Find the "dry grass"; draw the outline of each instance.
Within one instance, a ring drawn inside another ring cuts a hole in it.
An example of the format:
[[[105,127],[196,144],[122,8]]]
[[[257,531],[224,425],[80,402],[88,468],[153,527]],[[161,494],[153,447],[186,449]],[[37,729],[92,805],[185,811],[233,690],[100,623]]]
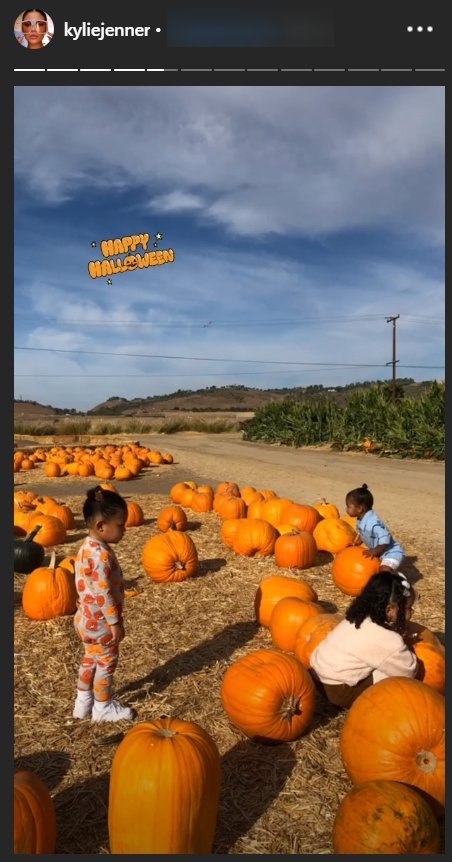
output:
[[[136,709],[139,722],[165,715],[199,723],[214,738],[222,757],[222,792],[213,853],[232,854],[332,854],[332,825],[337,807],[350,786],[339,756],[339,737],[345,715],[319,697],[313,723],[305,735],[293,743],[267,747],[252,742],[231,725],[220,701],[222,676],[231,662],[254,649],[272,647],[269,631],[254,623],[254,597],[261,577],[276,571],[273,557],[262,560],[239,557],[220,542],[220,518],[214,513],[189,513],[189,532],[197,547],[200,561],[198,576],[179,584],[158,585],[148,579],[141,565],[141,551],[148,538],[157,533],[156,516],[169,501],[168,495],[152,494],[132,497],[145,512],[146,525],[128,530],[116,551],[128,585],[140,591],[138,596],[126,600],[126,636],[115,678],[118,697]],[[16,767],[34,770],[47,784],[55,802],[58,825],[57,853],[108,854],[107,810],[109,773],[114,752],[129,723],[98,726],[71,718],[81,647],[70,617],[44,622],[30,622],[21,609],[22,576],[15,575],[15,741]],[[436,547],[418,543],[410,534],[397,536],[418,558],[416,564],[422,574],[415,619],[442,635],[444,631],[443,571]],[[331,558],[324,553],[317,566],[300,574],[314,586],[327,609],[344,611],[350,601],[335,588],[330,575]],[[76,514],[77,524],[64,546],[58,547],[59,558],[75,552],[85,534],[81,518],[82,497],[64,497]],[[420,576],[413,562],[404,569],[413,580]],[[129,489],[122,484],[120,491],[129,498]]]

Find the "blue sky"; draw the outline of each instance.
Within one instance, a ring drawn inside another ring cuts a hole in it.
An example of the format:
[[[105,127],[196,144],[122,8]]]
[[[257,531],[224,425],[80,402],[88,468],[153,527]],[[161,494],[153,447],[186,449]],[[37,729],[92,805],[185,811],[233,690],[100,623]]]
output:
[[[354,381],[391,378],[391,326],[384,317],[400,313],[397,329],[399,375],[421,380],[444,377],[444,90],[436,87],[17,87],[15,93],[15,347],[64,349],[75,353],[15,350],[15,396],[85,411],[114,394],[130,398],[217,385],[241,384],[264,388],[322,383],[332,387]],[[174,248],[175,262],[112,276],[112,284],[88,276],[88,260],[101,259],[100,240],[148,232],[164,234],[158,248]]]

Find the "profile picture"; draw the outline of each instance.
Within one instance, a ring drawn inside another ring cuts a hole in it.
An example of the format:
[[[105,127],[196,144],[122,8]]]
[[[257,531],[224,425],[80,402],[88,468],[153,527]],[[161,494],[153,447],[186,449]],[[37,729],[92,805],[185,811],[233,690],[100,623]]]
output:
[[[17,17],[14,26],[14,34],[18,42],[24,47],[30,49],[39,49],[49,44],[54,34],[54,27],[53,20],[44,10],[33,8],[24,11]]]

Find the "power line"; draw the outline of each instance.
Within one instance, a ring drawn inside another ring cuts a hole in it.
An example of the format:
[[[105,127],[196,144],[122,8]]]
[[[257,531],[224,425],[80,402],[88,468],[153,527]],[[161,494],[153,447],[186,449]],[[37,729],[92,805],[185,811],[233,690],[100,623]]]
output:
[[[117,352],[78,350],[54,348],[15,346],[15,350],[74,354],[78,356],[83,355],[111,356],[141,358],[152,358],[191,361],[216,362],[230,362],[246,364],[263,364],[305,366],[324,366],[325,362],[303,362],[272,360],[263,360],[209,357],[198,357],[190,356]],[[348,367],[363,368],[386,367],[386,363],[343,363],[329,362],[331,368],[339,367],[344,368]],[[443,365],[402,365],[401,368],[406,368],[433,369],[446,367]]]
[[[196,321],[188,323],[165,321],[107,320],[70,320],[72,319],[46,317],[46,322],[53,322],[62,325],[78,325],[98,327],[125,327],[145,326],[157,328],[200,328],[255,327],[270,327],[292,325],[298,325],[329,322],[354,322],[386,319],[387,315],[374,314],[365,315],[330,317],[279,319],[268,321],[263,320],[233,321],[211,320],[203,322]],[[419,319],[425,322],[444,323],[444,319],[424,317],[413,315],[404,315],[404,320]],[[36,323],[36,316],[19,315],[15,312],[15,319],[32,320]]]

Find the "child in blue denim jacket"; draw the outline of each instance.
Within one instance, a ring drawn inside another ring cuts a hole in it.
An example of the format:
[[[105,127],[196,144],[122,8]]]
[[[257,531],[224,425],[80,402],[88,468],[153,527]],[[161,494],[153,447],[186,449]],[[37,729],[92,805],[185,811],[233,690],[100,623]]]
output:
[[[373,496],[365,483],[360,487],[352,490],[347,493],[345,501],[347,514],[352,517],[356,517],[356,529],[366,548],[363,556],[376,557],[380,560],[381,571],[397,572],[404,558],[405,554],[403,547],[393,537],[387,526],[378,516],[373,509]]]

